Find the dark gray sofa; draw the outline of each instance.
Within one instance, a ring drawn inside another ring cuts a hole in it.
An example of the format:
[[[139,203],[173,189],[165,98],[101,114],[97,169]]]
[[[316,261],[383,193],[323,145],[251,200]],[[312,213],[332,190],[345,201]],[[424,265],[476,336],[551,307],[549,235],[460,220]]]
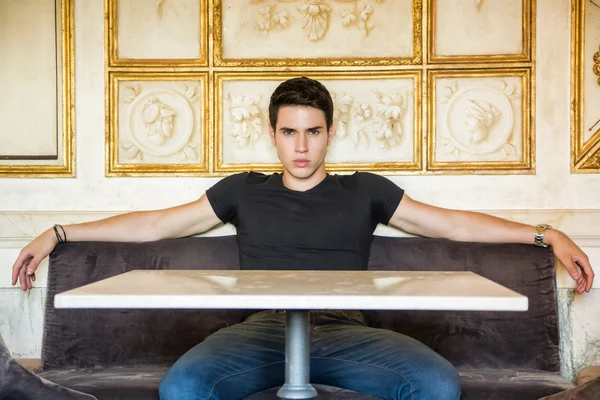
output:
[[[54,309],[54,294],[134,269],[239,269],[239,262],[235,236],[214,238],[186,238],[147,243],[111,243],[89,242],[61,244],[51,253],[42,352],[42,376],[50,381],[96,396],[99,400],[118,399],[158,399],[158,385],[167,368],[182,354],[218,329],[240,322],[253,311],[245,310],[79,310]],[[453,363],[461,374],[464,400],[485,399],[532,400],[573,387],[560,376],[560,357],[554,258],[550,249],[538,248],[530,245],[462,243],[434,239],[374,237],[368,269],[378,270],[470,270],[529,297],[529,311],[522,312],[366,311],[372,325],[400,332],[422,341]],[[373,399],[368,396],[331,387],[318,386],[321,399]],[[276,398],[274,389],[251,396],[251,400]]]

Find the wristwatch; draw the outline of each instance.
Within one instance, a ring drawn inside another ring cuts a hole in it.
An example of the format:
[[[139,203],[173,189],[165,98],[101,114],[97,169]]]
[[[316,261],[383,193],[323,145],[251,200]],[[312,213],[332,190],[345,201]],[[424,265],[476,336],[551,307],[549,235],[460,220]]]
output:
[[[546,230],[551,229],[553,227],[547,224],[540,224],[536,226],[536,230],[534,236],[534,245],[542,247],[546,247],[549,245],[545,243],[544,242],[544,237]]]

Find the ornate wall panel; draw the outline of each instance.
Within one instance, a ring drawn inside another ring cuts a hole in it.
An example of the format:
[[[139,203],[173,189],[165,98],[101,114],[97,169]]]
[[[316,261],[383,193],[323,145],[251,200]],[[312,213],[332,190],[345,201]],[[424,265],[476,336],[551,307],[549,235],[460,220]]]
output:
[[[326,160],[329,171],[348,172],[363,170],[402,174],[534,173],[534,86],[535,0],[114,0],[106,0],[106,54],[107,172],[108,176],[190,174],[223,175],[246,170],[274,171],[281,168],[268,134],[268,104],[271,93],[281,81],[306,75],[323,81],[334,97],[336,133]]]
[[[0,65],[0,99],[3,127],[0,136],[0,177],[50,177],[74,175],[73,139],[74,115],[74,83],[73,0],[25,0],[17,2],[7,1],[0,2],[0,53],[3,61]],[[18,37],[18,41],[9,38]]]
[[[501,172],[529,170],[531,166],[532,152],[531,127],[533,123],[531,104],[530,73],[528,68],[520,69],[455,70],[431,71],[428,77],[428,85],[430,89],[429,110],[429,169],[457,169],[467,171],[493,170]]]
[[[422,32],[422,0],[337,0],[317,1],[295,0],[215,0],[214,9],[215,65],[220,66],[331,66],[421,64]]]
[[[600,173],[600,32],[600,2],[588,0],[572,0],[572,7],[572,83],[572,121],[571,150],[572,172],[581,173]]]
[[[208,42],[207,19],[207,0],[108,0],[107,6],[110,35],[108,35],[108,44],[109,66],[162,66],[166,65],[189,66],[203,66],[207,64],[207,46]]]
[[[351,73],[311,74],[306,76],[322,81],[332,95],[334,102],[334,117],[335,135],[331,143],[326,161],[330,171],[340,170],[413,171],[421,169],[421,72],[380,73],[371,75]],[[239,74],[223,73],[216,76],[216,98],[220,99],[216,111],[216,171],[245,171],[249,169],[280,170],[280,164],[268,134],[268,107],[270,95],[279,83],[297,75],[288,73],[267,73]]]
[[[109,76],[110,84],[110,109],[112,128],[109,133],[108,141],[110,145],[108,154],[109,174],[124,175],[142,173],[159,173],[188,174],[208,171],[207,148],[208,144],[207,131],[208,115],[207,74],[173,74],[112,72]]]
[[[532,21],[533,8],[535,4],[535,0],[429,0],[428,22],[430,35],[428,37],[428,60],[432,63],[504,62],[511,61],[531,61],[531,36],[535,25]]]

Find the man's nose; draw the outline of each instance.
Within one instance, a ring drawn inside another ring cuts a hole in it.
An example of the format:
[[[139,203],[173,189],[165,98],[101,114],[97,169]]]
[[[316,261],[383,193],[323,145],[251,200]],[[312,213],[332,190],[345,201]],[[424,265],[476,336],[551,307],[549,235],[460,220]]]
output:
[[[305,133],[300,133],[296,136],[295,147],[295,151],[298,152],[302,153],[307,151],[308,150],[307,145],[307,137]]]

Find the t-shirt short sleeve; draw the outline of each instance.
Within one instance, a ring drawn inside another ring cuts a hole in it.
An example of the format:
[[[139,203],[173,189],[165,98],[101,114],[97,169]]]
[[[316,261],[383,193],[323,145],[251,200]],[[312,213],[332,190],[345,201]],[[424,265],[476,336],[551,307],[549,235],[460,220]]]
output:
[[[358,175],[361,189],[367,191],[367,195],[370,197],[374,215],[375,215],[378,223],[388,224],[399,204],[404,194],[404,190],[388,179],[382,176],[370,173],[357,173]]]
[[[237,210],[239,202],[246,184],[248,173],[242,173],[238,174],[235,174],[222,179],[206,191],[206,195],[213,210],[219,219],[224,223],[234,222],[237,216]]]

